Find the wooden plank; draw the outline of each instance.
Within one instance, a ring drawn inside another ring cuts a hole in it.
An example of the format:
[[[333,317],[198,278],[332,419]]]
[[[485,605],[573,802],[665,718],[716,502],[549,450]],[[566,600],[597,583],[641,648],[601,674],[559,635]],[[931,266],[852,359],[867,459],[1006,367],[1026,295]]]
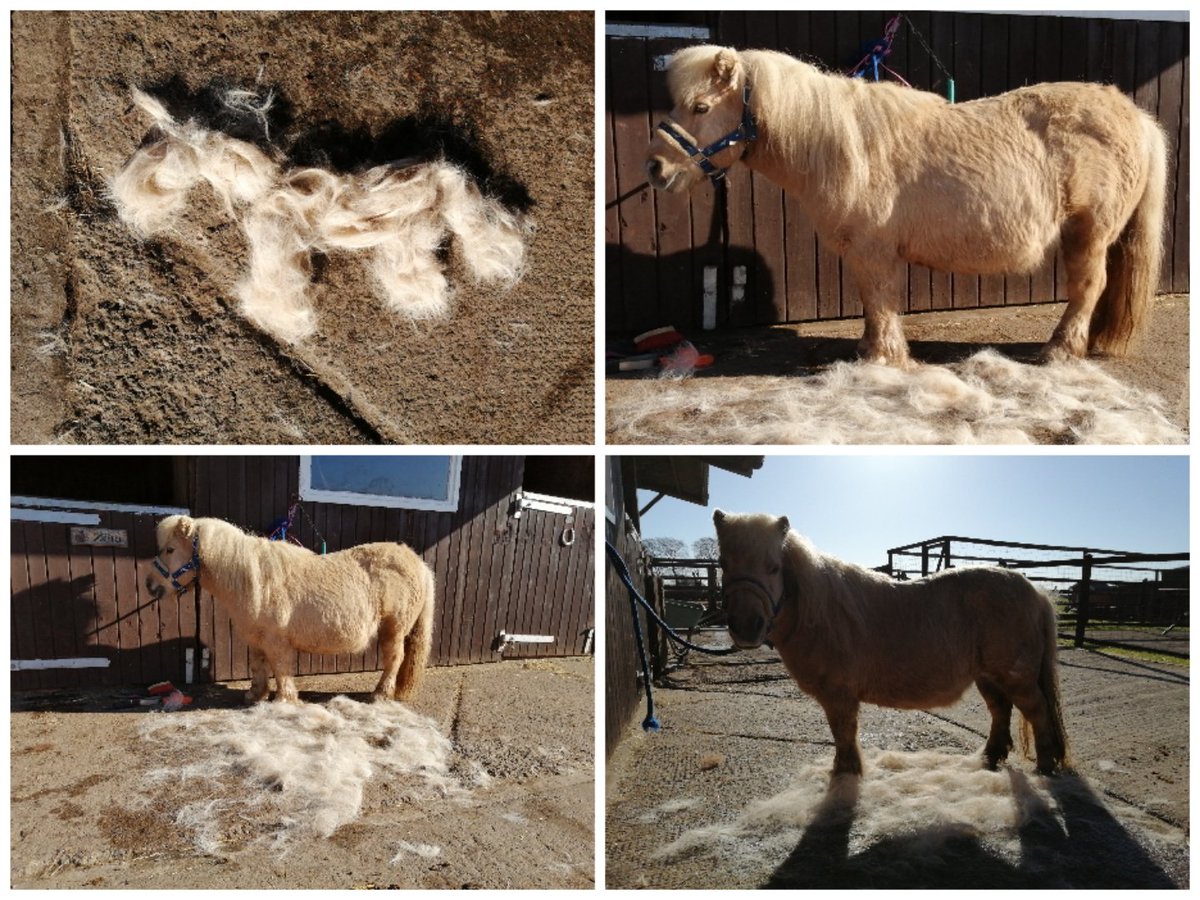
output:
[[[595,548],[595,532],[596,510],[580,510],[577,522],[578,531],[572,564],[568,574],[568,591],[571,597],[570,613],[567,624],[567,633],[571,640],[571,653],[583,654],[586,640],[586,630],[595,627],[594,618],[595,567],[596,563]]]
[[[620,233],[623,294],[621,298],[623,330],[635,333],[659,325],[655,212],[653,195],[644,175],[645,150],[650,141],[649,94],[650,63],[646,55],[645,41],[637,39],[608,39],[609,71],[621,76],[612,78],[614,166],[617,195],[622,198],[617,208]]]
[[[797,199],[784,192],[783,199],[784,274],[784,319],[793,323],[817,319],[817,284],[816,261],[817,245],[815,231],[811,220],[802,209]],[[801,58],[809,54],[811,21],[807,12],[778,15],[778,44],[780,50]]]
[[[774,324],[787,321],[787,291],[784,193],[780,187],[760,174],[752,174],[751,181],[754,216],[752,237],[757,264],[750,295],[747,299],[755,322],[759,324]],[[778,49],[779,34],[777,13],[771,12],[755,12],[746,15],[746,46],[767,49]]]
[[[1008,55],[1009,51],[1008,24],[1009,17],[987,16],[980,22],[979,67],[978,96],[994,96],[1008,90]],[[1007,296],[1005,275],[985,275],[980,277],[978,287],[978,304],[985,307],[1005,305]],[[1017,276],[1023,280],[1025,276]]]
[[[77,608],[81,598],[77,598],[71,574],[69,527],[56,524],[44,526],[47,577],[46,586],[46,607],[41,612],[48,622],[52,639],[53,655],[48,659],[77,658],[88,655],[83,650],[81,637],[76,628]],[[84,684],[90,672],[65,670],[54,674],[56,685],[73,687]]]
[[[448,658],[455,664],[465,663],[464,654],[465,606],[464,598],[468,589],[469,551],[469,540],[465,525],[478,501],[479,487],[476,478],[479,469],[477,457],[464,458],[459,505],[459,510],[453,514],[447,541],[448,582],[454,585],[451,601],[451,622],[446,645]]]
[[[1176,176],[1174,196],[1175,200],[1173,261],[1172,272],[1172,289],[1179,292],[1189,292],[1190,278],[1190,81],[1189,75],[1190,61],[1186,54],[1187,43],[1185,38],[1185,54],[1180,65],[1181,102],[1178,135],[1172,159]]]
[[[816,319],[826,320],[840,317],[842,306],[842,284],[840,258],[818,238],[816,244]],[[811,52],[819,62],[830,68],[836,68],[838,55],[836,30],[837,14],[832,12],[810,12],[811,32]]]
[[[623,275],[623,251],[618,206],[619,193],[616,180],[615,157],[614,104],[612,95],[613,71],[610,65],[608,69],[609,76],[605,80],[606,101],[605,114],[605,146],[605,329],[611,333],[621,333],[625,331]],[[613,39],[605,37],[606,64]]]
[[[754,176],[743,164],[730,169],[724,180],[727,230],[724,267],[720,275],[721,289],[729,299],[728,322],[733,327],[757,325],[755,299],[761,274],[761,262],[755,246],[755,227]],[[720,20],[721,41],[736,48],[746,46],[747,34],[746,14],[741,12],[721,13]]]
[[[494,653],[493,643],[499,628],[501,611],[507,602],[512,561],[513,539],[517,522],[508,514],[515,487],[521,483],[523,463],[515,459],[505,459],[497,472],[498,481],[493,484],[493,496],[505,498],[493,503],[494,518],[489,539],[490,551],[487,562],[486,586],[483,619],[481,657],[484,661],[496,661],[499,657]]]
[[[36,658],[36,643],[34,635],[34,617],[38,603],[39,583],[33,565],[30,531],[41,527],[38,523],[11,522],[11,551],[10,582],[12,594],[10,610],[10,649],[11,659]],[[35,671],[10,673],[10,685],[13,690],[32,690],[42,687],[42,673]]]
[[[126,550],[109,549],[102,552],[111,559],[120,620],[119,629],[122,653],[119,668],[126,683],[153,683],[162,669],[161,650],[159,643],[157,614],[153,607],[143,611],[137,584],[136,559]],[[118,527],[132,532],[132,515],[127,513],[111,513],[108,520]]]
[[[674,194],[653,190],[652,197],[655,205],[657,273],[658,325],[671,325],[683,330],[695,329],[700,323],[700,293],[694,280],[692,253],[693,226],[690,193]],[[661,39],[646,41],[646,64],[649,72],[650,126],[662,120],[670,111],[672,106],[664,73],[653,71],[653,60],[663,56],[668,56],[685,44],[681,41]],[[640,158],[644,166],[647,146],[643,146]]]

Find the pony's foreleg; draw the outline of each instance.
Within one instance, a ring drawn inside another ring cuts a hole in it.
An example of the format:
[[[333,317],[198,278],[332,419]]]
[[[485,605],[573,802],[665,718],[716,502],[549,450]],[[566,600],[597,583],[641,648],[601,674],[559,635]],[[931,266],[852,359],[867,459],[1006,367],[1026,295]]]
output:
[[[1042,350],[1041,357],[1045,362],[1058,361],[1086,356],[1088,351],[1091,320],[1106,283],[1107,243],[1096,237],[1090,226],[1072,221],[1064,227],[1062,238],[1064,264],[1068,277],[1068,304],[1051,338]]]
[[[381,621],[379,633],[379,643],[383,670],[373,694],[374,700],[391,699],[395,696],[397,678],[404,656],[404,642],[399,632],[397,620],[391,616],[385,616]]]
[[[990,733],[984,748],[984,757],[987,768],[994,770],[1006,759],[1013,746],[1011,734],[1011,716],[1013,704],[999,688],[984,678],[976,679],[976,685],[986,704],[992,717]]]
[[[900,282],[904,267],[898,262],[881,262],[856,255],[846,257],[847,266],[859,290],[863,307],[865,324],[863,336],[858,345],[858,354],[866,361],[902,367],[910,365],[909,349],[901,323],[900,304],[904,293]]]
[[[862,775],[862,762],[858,742],[858,731],[857,720],[859,705],[857,700],[840,698],[835,700],[820,700],[830,726],[835,746],[835,754],[833,772],[834,776],[846,774]]]
[[[295,653],[290,646],[279,647],[273,648],[266,658],[274,674],[276,686],[275,702],[298,702],[299,698],[294,679],[294,665]]]
[[[261,649],[251,646],[250,652],[251,686],[245,695],[245,701],[251,704],[259,702],[266,698],[269,692],[269,679],[271,671],[267,658]]]

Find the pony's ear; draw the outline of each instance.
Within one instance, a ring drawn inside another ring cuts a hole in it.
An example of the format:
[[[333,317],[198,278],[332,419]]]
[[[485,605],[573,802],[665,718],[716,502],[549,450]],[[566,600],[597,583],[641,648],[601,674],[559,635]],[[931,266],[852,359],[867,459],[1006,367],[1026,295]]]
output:
[[[716,86],[733,86],[738,70],[739,58],[735,50],[727,48],[720,48],[713,60],[713,76]]]
[[[780,516],[777,521],[777,526],[782,534],[785,535],[789,532],[790,528],[789,519],[785,516]]]
[[[176,531],[182,536],[187,539],[193,538],[196,532],[197,526],[196,520],[186,516],[179,516],[176,527]]]
[[[726,513],[719,508],[714,510],[713,519],[714,524],[719,526],[723,523],[726,517]]]

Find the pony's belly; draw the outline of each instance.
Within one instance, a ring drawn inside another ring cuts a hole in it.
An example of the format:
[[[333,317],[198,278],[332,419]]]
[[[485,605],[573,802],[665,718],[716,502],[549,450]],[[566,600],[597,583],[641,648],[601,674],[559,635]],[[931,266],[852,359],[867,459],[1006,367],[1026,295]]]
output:
[[[899,682],[894,682],[884,685],[873,686],[860,697],[862,701],[878,706],[890,708],[918,710],[953,706],[960,700],[970,685],[970,682],[943,682],[934,679]]]

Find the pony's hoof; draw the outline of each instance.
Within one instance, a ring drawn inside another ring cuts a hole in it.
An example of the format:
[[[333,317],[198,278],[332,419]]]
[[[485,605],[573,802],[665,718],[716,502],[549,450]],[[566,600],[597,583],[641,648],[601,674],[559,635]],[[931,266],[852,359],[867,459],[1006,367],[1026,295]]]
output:
[[[258,693],[252,690],[246,692],[244,695],[244,703],[247,705],[254,705],[263,701],[266,697],[266,693]]]
[[[1082,350],[1077,352],[1064,344],[1052,341],[1043,346],[1039,354],[1039,362],[1043,364],[1067,362],[1081,358],[1086,354]]]

